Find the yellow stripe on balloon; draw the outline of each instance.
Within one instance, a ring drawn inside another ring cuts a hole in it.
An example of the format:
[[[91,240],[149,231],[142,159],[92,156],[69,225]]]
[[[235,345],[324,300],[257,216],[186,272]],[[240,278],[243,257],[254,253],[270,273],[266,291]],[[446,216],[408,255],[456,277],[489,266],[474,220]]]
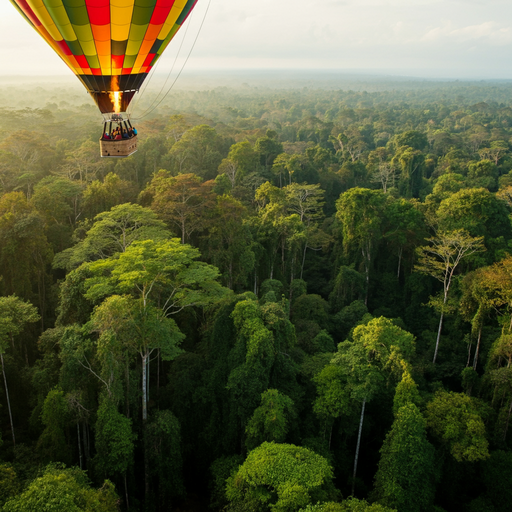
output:
[[[175,24],[182,12],[187,3],[187,0],[176,0],[158,36],[158,39],[162,40],[165,39]]]
[[[64,40],[60,32],[55,24],[42,0],[27,0],[28,4],[41,22],[50,35],[55,41],[59,41]]]
[[[117,41],[124,41],[128,39],[132,19],[134,4],[134,0],[112,0],[110,9],[111,17],[111,39]]]

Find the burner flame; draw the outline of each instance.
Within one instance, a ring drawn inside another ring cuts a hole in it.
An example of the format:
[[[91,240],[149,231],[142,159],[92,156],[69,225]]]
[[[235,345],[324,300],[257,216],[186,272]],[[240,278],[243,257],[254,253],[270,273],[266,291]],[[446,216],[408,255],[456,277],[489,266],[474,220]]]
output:
[[[118,77],[117,76],[113,79],[112,83],[113,91],[109,93],[109,97],[113,105],[114,109],[114,113],[119,114],[121,111],[121,105],[122,93],[119,89],[118,81]]]
[[[117,114],[120,113],[121,109],[121,104],[122,92],[119,91],[109,92],[109,96],[114,108],[114,112]]]

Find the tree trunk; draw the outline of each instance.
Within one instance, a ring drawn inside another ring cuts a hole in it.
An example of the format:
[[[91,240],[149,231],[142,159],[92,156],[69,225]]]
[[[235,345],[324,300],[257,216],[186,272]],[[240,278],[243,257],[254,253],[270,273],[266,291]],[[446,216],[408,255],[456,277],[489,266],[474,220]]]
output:
[[[142,415],[144,423],[147,419],[147,361],[148,355],[144,354],[142,357]]]
[[[157,401],[159,398],[160,378],[160,349],[158,349],[157,352],[157,358],[156,362],[157,366],[157,392],[156,390],[157,396]]]
[[[507,419],[504,431],[503,438],[503,442],[504,440],[505,442],[508,429],[510,418],[512,411],[512,400],[511,400],[508,412]]]
[[[354,496],[355,482],[357,470],[358,461],[360,445],[364,415],[365,409],[366,399],[364,399],[362,405],[361,415],[360,420],[356,450],[354,462],[354,468],[353,473],[352,486],[351,495]]]
[[[129,506],[128,491],[127,483],[126,472],[124,474],[124,481],[125,493],[126,505],[126,509],[129,510]]]
[[[472,340],[471,337],[468,346],[468,356],[467,361],[466,368],[469,367],[470,360],[471,356],[472,342]]]
[[[436,343],[434,356],[433,359],[433,364],[435,364],[438,352],[438,350],[440,339],[444,314],[444,307],[441,313]]]
[[[365,305],[367,305],[369,290],[369,276],[370,266],[371,256],[369,248],[366,249],[368,250],[362,249],[362,252],[365,269],[366,293],[365,294]]]
[[[303,273],[305,264],[306,253],[308,246],[306,241],[303,253],[302,263],[301,266],[300,279],[304,278],[303,277]]]
[[[127,359],[126,361],[126,367],[125,371],[126,375],[126,417],[130,419],[130,410],[129,399],[130,388],[129,367],[129,363]]]
[[[397,273],[397,277],[399,280],[400,276],[401,264],[402,259],[403,247],[400,247],[399,252],[398,268]]]
[[[7,399],[8,409],[10,421],[12,436],[13,441],[13,445],[15,445],[15,436],[13,422],[12,414],[11,410],[10,401],[7,382],[6,377],[4,365],[4,360],[3,355],[4,354],[0,353],[1,364],[6,394]]]
[[[77,439],[78,443],[79,461],[79,465],[80,469],[83,469],[83,462],[82,451],[80,433],[80,426],[78,420],[77,422]]]
[[[149,499],[150,493],[150,477],[149,470],[148,449],[146,445],[146,438],[144,435],[147,422],[147,387],[148,389],[147,380],[147,375],[149,355],[147,351],[142,357],[142,406],[143,410],[142,412],[143,416],[144,456],[144,470],[145,492],[145,500],[147,504]]]
[[[478,360],[479,351],[481,340],[482,331],[483,325],[483,321],[482,324],[480,326],[477,344],[475,353],[473,361],[473,368],[476,372],[476,368]]]
[[[90,466],[89,465],[88,463],[90,458],[89,441],[88,436],[88,423],[86,422],[82,430],[82,434],[84,449],[84,453],[85,457],[86,467]]]
[[[291,283],[293,282],[294,278],[294,270],[295,260],[295,256],[293,256],[291,261],[290,272],[290,289],[291,287]],[[291,297],[291,292],[290,295]]]

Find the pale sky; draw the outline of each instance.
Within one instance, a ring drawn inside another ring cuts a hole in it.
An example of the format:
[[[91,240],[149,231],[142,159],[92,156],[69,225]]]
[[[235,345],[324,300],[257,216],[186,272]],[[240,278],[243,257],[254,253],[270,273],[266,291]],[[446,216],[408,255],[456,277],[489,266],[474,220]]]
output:
[[[512,78],[512,2],[508,0],[219,0],[211,0],[209,10],[186,69],[327,69],[341,71],[367,71],[401,75],[436,78]],[[8,0],[0,0],[0,64],[3,75],[34,74],[66,74],[67,67],[15,10]],[[197,33],[209,0],[200,0],[193,14],[181,54],[186,55]],[[180,33],[166,50],[158,71],[166,71],[172,64],[181,40]]]

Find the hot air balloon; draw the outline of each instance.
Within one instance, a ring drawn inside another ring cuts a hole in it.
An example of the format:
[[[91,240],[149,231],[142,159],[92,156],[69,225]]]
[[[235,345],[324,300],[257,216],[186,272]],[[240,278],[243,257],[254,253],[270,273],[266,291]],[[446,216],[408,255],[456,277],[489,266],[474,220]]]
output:
[[[129,117],[126,111],[133,97],[154,65],[193,9],[197,0],[10,0],[20,13],[58,54],[84,85],[103,115],[104,125],[100,146],[102,156],[128,156],[137,150],[137,136],[133,132]],[[120,140],[112,140],[112,132],[122,136]]]

